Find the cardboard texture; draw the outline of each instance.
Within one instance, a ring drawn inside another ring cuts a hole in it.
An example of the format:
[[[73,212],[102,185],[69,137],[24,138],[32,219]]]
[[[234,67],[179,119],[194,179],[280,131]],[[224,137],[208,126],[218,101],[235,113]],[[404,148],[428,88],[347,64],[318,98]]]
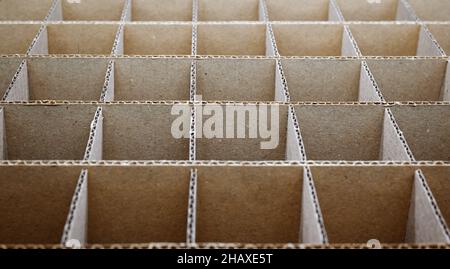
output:
[[[27,62],[25,59],[20,65],[16,74],[13,80],[5,93],[4,97],[3,98],[4,101],[25,101],[29,100],[28,81],[28,73]]]
[[[450,55],[450,35],[449,33],[450,29],[450,25],[443,25],[438,24],[434,25],[427,25],[427,27],[432,34],[434,38],[438,41],[438,43],[443,50],[444,50],[447,55]]]
[[[20,58],[0,58],[0,95],[3,97],[5,93],[12,81],[22,61]]]
[[[417,15],[421,20],[428,21],[446,21],[450,20],[450,16],[449,14],[450,8],[450,4],[448,1],[434,0],[407,0],[412,7]]]
[[[2,42],[0,42],[0,54],[27,54],[29,48],[33,40],[37,34],[39,30],[40,26],[39,24],[0,24],[0,35],[6,38],[2,38]]]
[[[267,7],[270,20],[275,21],[327,21],[329,12],[329,0],[266,0]]]
[[[52,4],[53,0],[2,0],[0,3],[0,20],[5,21],[40,21],[44,20],[48,13]]]
[[[395,0],[381,0],[376,2],[372,2],[365,0],[336,0],[337,3],[346,21],[393,21],[397,20],[397,9],[401,1]]]
[[[0,160],[4,160],[6,155],[6,149],[5,136],[5,132],[4,115],[4,111],[2,107],[0,107]]]
[[[58,20],[75,21],[119,21],[121,18],[122,12],[124,8],[125,0],[84,0],[80,1],[64,0],[58,0],[61,1],[62,17]],[[59,12],[58,10],[53,12]]]
[[[198,6],[199,21],[257,21],[259,18],[259,0],[198,0],[199,5]]]
[[[193,0],[167,0],[163,1],[155,0],[133,0],[132,2],[131,17],[133,21],[192,21],[192,14]]]

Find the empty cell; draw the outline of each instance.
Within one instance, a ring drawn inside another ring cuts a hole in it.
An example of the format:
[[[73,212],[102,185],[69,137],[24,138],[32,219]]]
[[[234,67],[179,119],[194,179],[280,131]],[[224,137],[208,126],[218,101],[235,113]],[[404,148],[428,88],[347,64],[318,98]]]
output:
[[[32,44],[32,42],[37,35],[40,28],[40,24],[2,24],[0,27],[0,36],[2,36],[2,42],[0,42],[0,54],[26,54],[28,50]]]
[[[272,21],[327,21],[329,17],[329,0],[266,0],[266,4],[267,6],[269,19]]]
[[[274,24],[273,29],[278,50],[281,56],[340,56],[342,53],[344,29],[342,25],[330,24]]]
[[[0,96],[3,97],[10,84],[12,81],[15,74],[18,70],[19,67],[22,61],[20,58],[0,58]]]
[[[446,21],[450,20],[450,0],[407,0],[412,7],[414,11],[419,18],[424,21]]]
[[[442,25],[436,24],[434,25],[427,25],[432,34],[437,41],[440,47],[444,50],[447,55],[450,55],[450,25],[440,24]]]
[[[397,20],[397,12],[401,1],[397,0],[379,0],[375,1],[361,0],[336,0],[337,4],[343,15],[346,21],[393,21]]]
[[[286,140],[288,107],[283,105],[240,104],[207,104],[198,108],[196,117],[197,121],[197,159],[202,160],[226,160],[247,161],[286,160]]]
[[[274,101],[275,95],[275,72],[276,64],[275,60],[231,59],[202,59],[197,62],[197,94],[202,96],[202,100],[216,100],[239,101]]]
[[[303,173],[301,167],[286,167],[282,168],[268,167],[205,167],[198,170],[196,236],[197,242],[251,243],[298,243],[300,239],[300,226]]]
[[[95,244],[170,242],[182,243],[186,240],[190,169],[186,167],[98,167],[89,169],[88,178],[88,202],[87,239],[88,243]]]
[[[200,21],[259,21],[259,0],[199,0],[198,15]]]
[[[48,54],[87,54],[110,55],[112,50],[118,26],[114,24],[51,24],[47,26],[48,46]]]
[[[124,100],[151,100],[155,101],[170,100],[189,100],[191,59],[157,59],[121,58],[115,60],[114,91],[114,98],[119,101]]]
[[[323,216],[324,226],[328,236],[328,240],[331,244],[354,243],[366,243],[370,240],[375,239],[384,244],[405,242],[408,230],[409,209],[413,195],[414,171],[411,167],[312,167],[311,169],[319,205]]]
[[[189,132],[191,111],[189,106],[184,104],[176,106],[170,105],[108,105],[103,108],[103,158],[106,160],[186,160],[189,156]]]
[[[103,87],[108,63],[108,59],[82,58],[32,58],[28,60],[28,90],[30,100],[66,100],[89,101],[99,101]]]
[[[450,161],[450,106],[445,105],[443,106],[426,106],[408,107],[410,106],[393,107],[392,110],[400,128],[404,133],[405,138],[409,145],[416,160],[421,160],[438,161],[436,160],[446,161]]]
[[[445,89],[445,78],[447,62],[442,60],[418,60],[369,60],[368,64],[376,82],[380,89],[382,94],[386,101],[443,101],[443,89]]]
[[[2,0],[0,3],[0,20],[13,21],[43,21],[49,12],[52,4],[53,0]]]
[[[124,54],[129,55],[191,55],[192,33],[192,26],[189,24],[159,24],[155,25],[143,24],[132,24],[130,25],[126,25],[124,29]]]
[[[80,172],[80,168],[74,167],[47,167],[5,166],[0,168],[0,244],[60,244],[63,234],[65,224],[70,210],[70,206]]]
[[[158,0],[132,0],[132,20],[135,21],[191,21],[193,12],[193,0],[166,0],[162,1]]]
[[[200,24],[198,27],[198,54],[203,55],[266,55],[266,29],[265,25],[259,24]]]
[[[59,20],[74,21],[120,21],[122,13],[124,9],[125,4],[126,0],[83,0],[79,1],[69,0],[61,0],[61,5],[58,5],[54,11],[54,13],[59,15]]]
[[[443,166],[441,167],[423,167],[422,170],[423,172],[429,187],[436,201],[438,207],[440,211],[448,226],[450,219],[450,166]]]
[[[9,105],[4,107],[4,132],[6,144],[6,159],[11,160],[82,160],[84,155],[89,137],[91,123],[94,117],[96,106],[90,106],[63,105],[47,106],[42,106],[38,105],[32,106]]]
[[[282,61],[284,71],[289,89],[290,96],[292,101],[340,102],[353,101],[358,101],[360,84],[361,62],[356,60],[325,60],[303,59],[287,59]]]

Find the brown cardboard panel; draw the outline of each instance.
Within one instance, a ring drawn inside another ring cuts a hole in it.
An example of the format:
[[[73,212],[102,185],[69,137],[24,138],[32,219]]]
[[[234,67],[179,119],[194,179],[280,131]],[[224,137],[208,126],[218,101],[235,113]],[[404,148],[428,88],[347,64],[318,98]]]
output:
[[[395,101],[442,101],[441,96],[442,88],[444,84],[445,75],[447,63],[443,60],[425,60],[417,59],[415,60],[368,60],[367,62],[377,84],[386,101],[390,102]]]
[[[193,0],[166,0],[162,1],[158,0],[132,0],[132,20],[135,21],[192,21]]]
[[[372,239],[378,240],[382,243],[400,243],[405,241],[406,231],[414,177],[414,170],[410,167],[311,167],[314,182],[329,242],[334,243],[365,243]]]
[[[47,26],[48,36],[48,46],[49,54],[95,54],[110,55],[112,50],[116,33],[118,26],[111,24],[51,24]]]
[[[199,0],[199,5],[198,9],[200,21],[258,21],[259,17],[259,0]]]
[[[13,21],[43,21],[49,12],[52,4],[53,0],[2,0],[0,3],[0,20]]]
[[[225,25],[215,24],[207,25],[203,24],[198,26],[198,54],[203,55],[266,55],[266,29],[265,25],[257,24],[229,24]]]
[[[192,25],[179,25],[169,24],[163,25],[126,25],[124,29],[124,54],[129,55],[191,55]]]
[[[29,99],[28,73],[27,62],[27,60],[24,60],[20,65],[15,80],[10,86],[9,90],[6,92],[4,98],[3,96],[4,101],[28,101]]]
[[[22,59],[18,58],[0,58],[0,96],[3,97],[10,84],[11,83],[16,72],[17,72],[20,65],[22,61]]]
[[[71,202],[80,172],[80,168],[74,167],[26,167],[6,166],[0,168],[0,244],[60,244],[65,222],[68,215]]]
[[[423,172],[429,187],[436,201],[440,211],[446,222],[447,226],[448,226],[450,219],[450,167],[423,167],[422,170]]]
[[[429,29],[440,46],[445,52],[448,55],[450,55],[450,25],[440,25],[437,24],[433,25],[427,25],[428,29]]]
[[[332,105],[328,106],[295,106],[297,116],[302,134],[306,153],[307,160],[345,160],[349,161],[378,160],[379,156],[383,126],[384,108],[380,106],[343,106]]]
[[[108,63],[108,59],[82,58],[33,58],[28,60],[28,72],[30,100],[70,100],[99,101],[104,82]]]
[[[285,160],[286,156],[286,140],[288,107],[284,105],[271,105],[267,106],[259,105],[244,105],[238,104],[218,105],[210,104],[202,107],[203,114],[198,111],[196,121],[204,124],[201,126],[197,125],[197,147],[196,151],[198,160],[237,160],[242,161],[249,160],[253,161],[274,160]]]
[[[446,21],[450,20],[450,2],[446,0],[408,0],[414,11],[421,20],[428,21]]]
[[[410,106],[392,107],[391,109],[400,128],[403,132],[416,160],[435,160],[450,161],[450,106],[446,106],[420,106],[414,107]]]
[[[282,60],[283,68],[288,84],[291,101],[312,101],[323,102],[356,101],[358,100],[359,87],[361,67],[361,62],[356,60],[328,60],[306,59],[290,59],[288,60]]]
[[[0,24],[0,36],[2,36],[2,42],[0,42],[0,54],[26,54],[34,39],[38,33],[40,26],[39,24]]]
[[[266,0],[269,18],[272,21],[328,21],[329,0]]]
[[[351,25],[349,26],[359,48],[364,56],[416,56],[419,38],[420,27],[416,25],[383,24],[382,24],[361,24],[357,25]]]
[[[4,160],[6,155],[6,149],[5,132],[4,115],[4,111],[3,107],[0,107],[0,160]]]
[[[120,21],[122,12],[126,1],[124,0],[84,0],[80,1],[66,0],[61,0],[62,4],[62,15],[64,20],[69,21]]]
[[[190,169],[186,167],[99,167],[89,169],[88,196],[89,209],[88,214],[88,242],[101,244],[120,243],[180,242],[186,242],[186,227],[188,203]]]
[[[327,24],[273,24],[273,29],[279,52],[281,56],[337,56],[341,55],[343,35],[344,33],[343,26],[339,25]]]
[[[128,59],[124,58],[115,60],[115,100],[189,100],[190,73],[191,59]]]
[[[173,105],[128,105],[124,106],[116,105],[112,105],[103,107],[103,158],[106,160],[186,160],[189,156],[189,141],[188,137],[178,139],[173,136],[171,128],[174,124],[177,129],[176,120],[183,117],[178,114],[171,115]],[[190,107],[184,105],[187,109],[187,126],[182,126],[189,131],[190,111]]]
[[[205,167],[198,169],[197,210],[197,242],[228,242],[251,243],[290,243],[299,242],[300,217],[301,213],[301,200],[303,173],[301,167],[285,167],[281,168],[267,167]]]
[[[337,4],[343,15],[346,21],[392,21],[396,20],[397,7],[399,0],[379,0],[375,1],[359,0],[336,0]]]
[[[202,95],[203,100],[249,101],[274,101],[275,87],[275,74],[276,60],[230,59],[204,59],[197,61],[197,95]]]
[[[6,135],[8,158],[10,160],[82,160],[89,136],[89,130],[90,124],[95,112],[95,106],[81,106],[69,105],[47,106],[30,106],[9,105],[4,106]]]

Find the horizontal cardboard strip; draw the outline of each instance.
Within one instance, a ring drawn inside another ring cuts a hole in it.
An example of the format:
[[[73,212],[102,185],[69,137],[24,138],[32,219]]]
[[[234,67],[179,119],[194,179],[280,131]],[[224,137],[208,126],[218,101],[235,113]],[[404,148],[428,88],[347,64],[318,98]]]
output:
[[[47,15],[52,5],[53,0],[2,0],[0,4],[0,21],[43,21]]]
[[[199,0],[199,20],[202,21],[258,21],[259,17],[259,0]]]
[[[193,0],[167,0],[163,1],[157,0],[133,0],[132,2],[131,17],[133,21],[192,21]]]
[[[268,14],[271,21],[328,21],[328,0],[265,0],[268,10]]]

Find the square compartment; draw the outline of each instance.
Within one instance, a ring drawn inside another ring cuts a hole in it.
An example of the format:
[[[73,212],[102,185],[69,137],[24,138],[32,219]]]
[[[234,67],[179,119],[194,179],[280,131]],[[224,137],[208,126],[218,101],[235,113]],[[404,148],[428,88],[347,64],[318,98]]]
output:
[[[1,58],[0,56],[0,99],[2,98],[7,90],[13,79],[22,61],[22,59],[18,58]]]
[[[397,0],[379,0],[375,1],[361,0],[336,0],[338,6],[344,17],[345,21],[387,21],[404,20],[406,18],[398,19],[398,12],[400,8],[401,1]]]
[[[165,1],[157,0],[132,0],[132,7],[131,16],[133,21],[192,21],[193,5],[193,0],[163,0]]]
[[[124,9],[126,1],[124,0],[84,0],[80,1],[68,0],[61,0],[61,6],[57,6],[54,12],[62,17],[57,20],[74,21],[120,21],[122,13]]]
[[[40,24],[0,24],[0,36],[4,37],[0,43],[0,54],[26,54],[31,46],[34,39],[37,35],[41,26]]]
[[[267,6],[269,19],[272,21],[327,21],[329,18],[329,0],[266,0],[266,4]]]
[[[199,21],[259,21],[259,0],[199,0],[198,7],[198,13]]]
[[[450,21],[450,0],[407,0],[415,12],[418,17],[423,21]]]
[[[51,5],[52,7],[53,0],[2,0],[0,3],[0,21],[43,21],[46,17],[50,11]]]

